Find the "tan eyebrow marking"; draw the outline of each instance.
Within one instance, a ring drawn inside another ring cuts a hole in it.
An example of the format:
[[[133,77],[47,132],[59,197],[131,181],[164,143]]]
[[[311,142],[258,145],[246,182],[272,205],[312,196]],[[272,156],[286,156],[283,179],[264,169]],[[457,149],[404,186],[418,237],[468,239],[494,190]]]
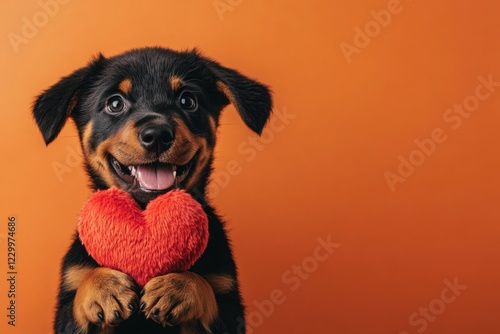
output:
[[[119,85],[118,87],[121,92],[127,95],[128,95],[131,93],[132,89],[132,80],[129,78],[125,78],[127,79],[122,80]]]

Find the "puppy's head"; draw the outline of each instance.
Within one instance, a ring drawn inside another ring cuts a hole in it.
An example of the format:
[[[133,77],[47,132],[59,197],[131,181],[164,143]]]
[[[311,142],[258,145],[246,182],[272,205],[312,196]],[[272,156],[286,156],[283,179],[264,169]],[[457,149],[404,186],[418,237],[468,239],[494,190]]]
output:
[[[63,78],[37,98],[33,108],[33,114],[47,145],[56,138],[68,118],[73,118],[78,130],[87,170],[95,189],[105,189],[113,186],[126,190],[141,204],[145,204],[158,195],[178,187],[191,191],[197,190],[203,193],[210,172],[217,127],[221,110],[229,103],[233,104],[248,127],[260,134],[271,112],[272,104],[269,90],[263,85],[202,56],[195,51],[181,52],[158,48],[148,48],[131,51],[111,58],[99,56],[88,65]]]

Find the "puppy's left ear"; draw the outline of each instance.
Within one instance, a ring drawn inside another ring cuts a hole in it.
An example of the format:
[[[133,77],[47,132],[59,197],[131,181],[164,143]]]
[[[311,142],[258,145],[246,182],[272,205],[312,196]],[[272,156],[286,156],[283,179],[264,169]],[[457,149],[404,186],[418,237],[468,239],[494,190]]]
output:
[[[61,80],[46,90],[37,97],[32,109],[33,116],[43,136],[46,145],[50,144],[57,136],[67,120],[71,115],[73,110],[77,104],[82,86],[88,77],[97,72],[105,60],[104,56],[100,55],[90,62],[88,66],[79,69],[67,76],[62,78]]]
[[[271,93],[268,87],[254,80],[247,77],[232,69],[227,68],[212,60],[207,60],[209,67],[217,78],[217,88],[224,94],[228,101],[232,103],[237,110],[243,120],[248,127],[255,132],[260,135],[271,113],[272,107],[272,100]]]

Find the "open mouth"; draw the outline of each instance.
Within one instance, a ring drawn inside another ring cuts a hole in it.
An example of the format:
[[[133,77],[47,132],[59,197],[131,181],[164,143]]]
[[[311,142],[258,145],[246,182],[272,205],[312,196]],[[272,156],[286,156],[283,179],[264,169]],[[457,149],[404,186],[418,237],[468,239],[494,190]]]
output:
[[[109,155],[108,161],[118,176],[132,188],[137,188],[146,192],[164,192],[175,187],[179,187],[181,182],[187,177],[194,158],[188,163],[184,165],[177,165],[159,162],[154,162],[146,164],[129,166],[123,165],[116,159],[113,156]]]

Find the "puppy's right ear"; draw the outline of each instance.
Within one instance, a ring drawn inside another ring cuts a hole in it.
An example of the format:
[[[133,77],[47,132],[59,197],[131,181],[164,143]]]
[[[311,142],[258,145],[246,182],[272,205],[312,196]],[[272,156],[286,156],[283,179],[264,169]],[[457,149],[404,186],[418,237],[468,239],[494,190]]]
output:
[[[81,88],[88,78],[98,73],[102,68],[106,60],[100,53],[99,56],[92,60],[88,66],[77,70],[68,76],[63,77],[60,81],[49,88],[37,97],[32,110],[33,116],[43,136],[46,145],[52,142],[60,132],[66,121],[71,115],[78,102],[80,95]]]

